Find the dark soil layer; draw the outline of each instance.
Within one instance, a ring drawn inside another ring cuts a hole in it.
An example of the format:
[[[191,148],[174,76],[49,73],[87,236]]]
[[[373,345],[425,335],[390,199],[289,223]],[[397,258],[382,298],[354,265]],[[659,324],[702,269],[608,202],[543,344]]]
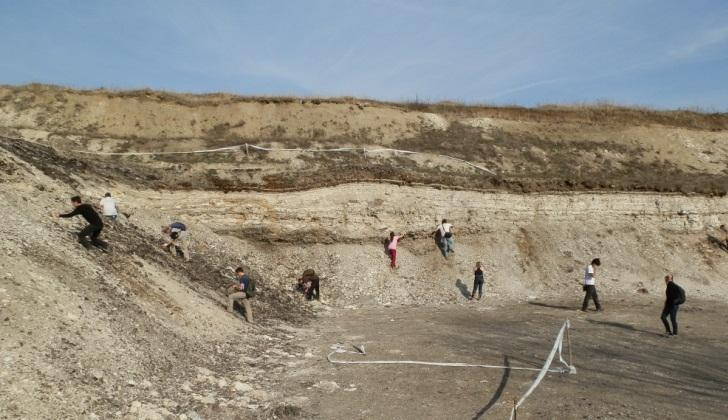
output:
[[[73,175],[84,178],[133,184],[139,188],[190,190],[194,189],[232,191],[250,190],[265,191],[295,191],[358,182],[380,182],[404,185],[426,185],[449,189],[510,191],[519,193],[569,191],[628,191],[690,193],[721,196],[728,193],[728,173],[714,174],[686,171],[665,160],[645,163],[641,158],[644,149],[611,143],[573,142],[563,144],[535,137],[526,137],[504,132],[497,132],[487,139],[478,131],[455,123],[449,130],[398,141],[394,147],[434,154],[444,154],[482,164],[499,174],[494,175],[454,162],[445,166],[431,166],[420,164],[406,157],[374,157],[357,152],[334,154],[302,154],[298,157],[307,164],[292,170],[288,160],[272,159],[267,152],[251,152],[248,156],[238,153],[183,155],[164,155],[145,159],[123,156],[68,155],[46,146],[14,139],[0,138],[0,145],[50,176],[64,181],[73,186],[78,184]],[[207,164],[222,164],[235,169],[204,169]],[[519,162],[515,169],[501,170],[507,162]],[[603,156],[604,149],[621,158],[617,160]],[[287,145],[297,145],[292,140],[287,140]],[[545,156],[536,151],[549,151]],[[263,172],[260,165],[268,166]]]

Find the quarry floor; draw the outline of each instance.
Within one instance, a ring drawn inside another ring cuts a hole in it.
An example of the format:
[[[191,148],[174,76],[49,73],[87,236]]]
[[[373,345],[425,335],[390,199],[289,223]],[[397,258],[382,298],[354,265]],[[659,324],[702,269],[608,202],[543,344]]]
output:
[[[310,327],[304,330],[295,341],[315,355],[302,367],[286,372],[284,394],[306,395],[311,403],[303,411],[314,418],[339,419],[508,418],[513,401],[525,392],[537,375],[535,371],[405,365],[334,365],[326,362],[332,344],[365,344],[367,355],[337,354],[333,358],[349,360],[412,360],[540,367],[550,351],[560,326],[568,318],[571,322],[571,341],[576,375],[549,373],[518,411],[518,419],[703,418],[723,418],[728,410],[728,329],[723,327],[728,305],[711,301],[690,300],[679,310],[679,337],[664,337],[660,316],[662,300],[655,296],[606,301],[604,312],[580,312],[580,297],[567,301],[532,301],[525,303],[495,303],[487,299],[462,305],[369,307],[322,309]],[[569,357],[565,346],[564,359]]]

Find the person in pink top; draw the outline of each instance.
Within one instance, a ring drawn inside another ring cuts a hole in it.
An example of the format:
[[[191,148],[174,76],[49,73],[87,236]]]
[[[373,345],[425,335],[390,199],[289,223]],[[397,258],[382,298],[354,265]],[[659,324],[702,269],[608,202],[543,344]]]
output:
[[[396,265],[397,246],[399,241],[403,239],[403,236],[396,236],[393,230],[390,234],[389,240],[387,248],[390,256],[391,264],[391,269],[397,268]]]

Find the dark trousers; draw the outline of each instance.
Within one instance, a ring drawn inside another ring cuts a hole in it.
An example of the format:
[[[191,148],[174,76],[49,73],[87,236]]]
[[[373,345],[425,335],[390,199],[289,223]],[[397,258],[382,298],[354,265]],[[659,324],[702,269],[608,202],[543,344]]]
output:
[[[478,293],[478,298],[482,298],[482,294],[483,282],[480,282],[476,280],[475,282],[474,280],[473,290],[471,296],[471,298],[475,296],[476,290]]]
[[[320,301],[320,297],[319,284],[320,283],[319,279],[314,279],[316,280],[312,280],[307,292],[306,297],[308,300],[312,300],[314,297],[314,293],[315,295],[315,299]]]
[[[590,298],[593,300],[597,310],[601,310],[601,305],[599,301],[598,296],[595,285],[585,285],[585,296],[583,301],[582,310],[586,310],[588,306]]]
[[[102,242],[98,238],[103,228],[103,225],[88,225],[79,232],[78,235],[79,242],[85,247],[89,246],[88,242],[86,241],[86,237],[89,237],[91,239],[91,243],[95,245],[102,245]]]
[[[666,304],[663,309],[661,316],[661,319],[664,325],[667,332],[672,334],[677,335],[678,331],[677,316],[679,305],[673,304]],[[668,314],[670,317],[670,321],[672,325],[672,331],[670,330],[670,326],[667,320]]]

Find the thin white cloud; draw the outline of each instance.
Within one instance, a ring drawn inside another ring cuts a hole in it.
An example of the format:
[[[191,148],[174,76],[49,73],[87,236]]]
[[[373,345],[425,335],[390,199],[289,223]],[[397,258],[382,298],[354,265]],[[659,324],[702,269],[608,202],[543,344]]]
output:
[[[676,48],[669,52],[673,58],[680,59],[688,58],[709,48],[715,46],[728,42],[728,25],[710,29],[702,32],[692,41]]]
[[[512,87],[502,91],[489,95],[484,99],[488,100],[493,100],[503,96],[522,91],[531,89],[539,86],[562,82],[568,79],[561,77],[563,78],[556,78],[548,80],[539,81],[517,86]]]

